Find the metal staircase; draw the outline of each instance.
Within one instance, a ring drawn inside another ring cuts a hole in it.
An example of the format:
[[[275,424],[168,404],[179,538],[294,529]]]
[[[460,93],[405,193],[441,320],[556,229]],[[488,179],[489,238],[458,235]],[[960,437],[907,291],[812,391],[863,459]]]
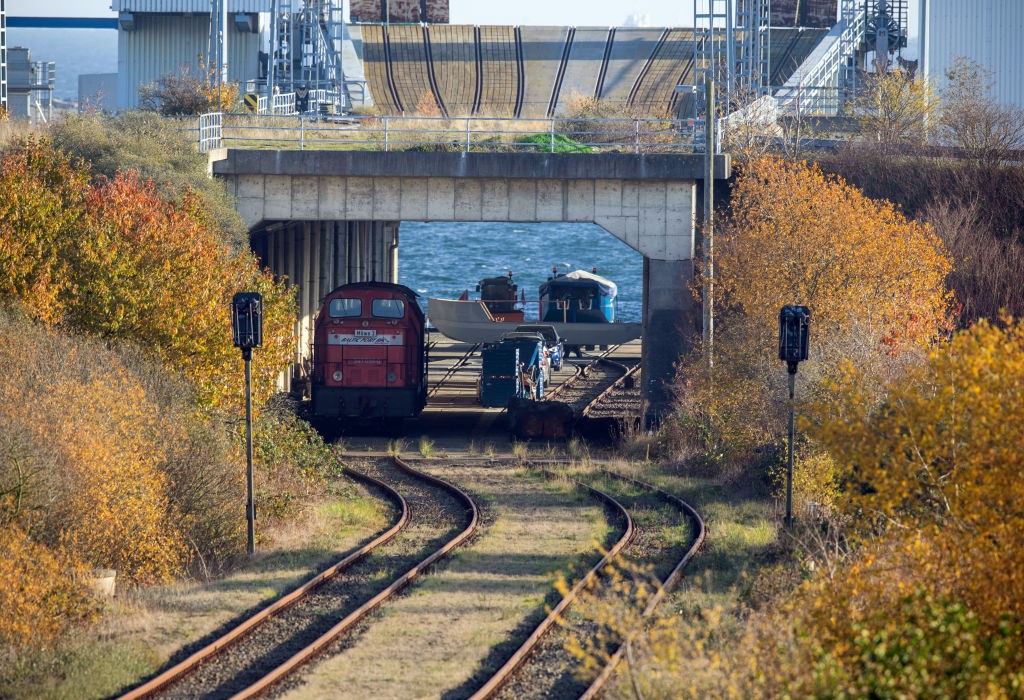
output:
[[[792,76],[775,94],[779,110],[786,113],[816,114],[833,116],[842,113],[848,103],[854,99],[861,87],[868,55],[873,53],[875,57],[872,68],[885,71],[891,63],[889,54],[898,53],[906,46],[907,18],[907,0],[840,0],[839,22]]]

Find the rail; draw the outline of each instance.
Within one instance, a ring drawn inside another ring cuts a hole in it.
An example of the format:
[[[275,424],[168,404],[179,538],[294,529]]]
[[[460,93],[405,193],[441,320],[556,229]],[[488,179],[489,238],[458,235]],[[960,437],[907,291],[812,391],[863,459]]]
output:
[[[371,150],[384,151],[426,150],[456,152],[577,152],[687,153],[702,152],[703,146],[696,137],[703,134],[703,121],[690,119],[568,118],[561,117],[530,119],[464,117],[458,118],[407,116],[365,116],[324,114],[319,109],[302,113],[276,114],[215,113],[200,115],[197,128],[199,150],[204,153],[214,148],[263,149]]]

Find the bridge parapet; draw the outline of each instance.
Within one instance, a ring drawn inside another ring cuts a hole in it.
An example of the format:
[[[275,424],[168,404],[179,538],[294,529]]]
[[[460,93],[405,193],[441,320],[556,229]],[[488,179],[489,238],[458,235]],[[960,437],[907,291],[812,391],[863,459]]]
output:
[[[213,163],[213,173],[226,180],[238,202],[237,207],[251,228],[266,220],[364,220],[570,222],[595,222],[646,257],[659,260],[690,260],[693,255],[697,181],[703,179],[704,159],[703,155],[649,154],[598,154],[456,153],[321,151],[265,151],[229,150],[227,158]],[[726,178],[731,170],[728,155],[715,156],[715,177]]]

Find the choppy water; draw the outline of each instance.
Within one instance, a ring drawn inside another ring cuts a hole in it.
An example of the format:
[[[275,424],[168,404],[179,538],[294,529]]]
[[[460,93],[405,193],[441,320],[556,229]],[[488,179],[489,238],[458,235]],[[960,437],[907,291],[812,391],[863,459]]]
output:
[[[468,289],[473,299],[477,282],[486,277],[503,276],[511,270],[520,290],[525,291],[527,300],[536,300],[538,287],[550,276],[553,266],[563,273],[576,269],[593,270],[616,283],[619,289],[617,310],[618,318],[623,321],[641,321],[643,257],[597,225],[577,223],[523,223],[403,222],[400,227],[399,281],[419,293],[424,308],[428,297],[455,298]]]

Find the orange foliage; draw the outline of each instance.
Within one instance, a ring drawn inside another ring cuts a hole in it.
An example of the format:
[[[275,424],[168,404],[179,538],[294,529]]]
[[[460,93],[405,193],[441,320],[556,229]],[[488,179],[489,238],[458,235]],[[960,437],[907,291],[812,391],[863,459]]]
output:
[[[72,162],[45,141],[21,144],[0,162],[0,299],[16,299],[31,317],[48,323],[69,322],[77,329],[132,342],[153,352],[164,364],[187,375],[200,389],[200,402],[208,406],[241,405],[243,394],[239,354],[231,344],[229,304],[236,291],[260,291],[264,300],[264,343],[253,364],[253,398],[257,408],[273,393],[278,372],[291,360],[295,311],[293,294],[260,269],[252,253],[232,250],[195,193],[188,193],[178,202],[167,200],[156,185],[131,172],[89,184],[86,166]]]
[[[177,526],[178,516],[168,501],[168,476],[159,470],[166,458],[157,445],[160,417],[156,406],[148,401],[140,387],[115,366],[88,382],[60,386],[60,390],[40,396],[36,404],[40,440],[50,439],[57,446],[52,500],[45,514],[45,531],[58,537],[55,544],[96,568],[114,568],[126,579],[142,582],[166,581],[181,570],[185,555]]]
[[[825,177],[816,167],[768,157],[751,162],[737,178],[727,219],[716,243],[716,286],[728,306],[740,309],[745,316],[757,319],[776,336],[778,311],[783,305],[797,303],[810,307],[812,315],[811,334],[816,357],[833,359],[848,354],[854,344],[869,352],[901,350],[924,347],[950,327],[950,295],[943,287],[952,265],[941,241],[929,228],[908,220],[888,202],[873,201],[840,180]]]
[[[810,360],[800,365],[800,396],[828,392],[829,378],[846,362],[866,372],[868,386],[880,386],[921,358],[931,342],[949,332],[951,296],[944,283],[952,264],[940,240],[926,227],[908,220],[888,203],[871,200],[843,182],[825,177],[817,168],[767,157],[752,161],[740,171],[732,191],[729,210],[716,227],[714,367],[709,373],[700,358],[691,358],[680,374],[682,408],[705,425],[706,445],[728,461],[784,434],[786,367],[777,360],[778,317],[781,306],[798,303],[810,307]],[[700,289],[705,279],[698,277],[696,288]]]
[[[0,601],[0,608],[5,612],[0,618],[0,646],[17,648],[44,646],[54,641],[73,620],[91,617],[95,610],[74,580],[74,564],[56,555],[46,547],[35,542],[17,524],[9,523],[0,528]]]
[[[0,158],[0,298],[12,296],[17,297],[34,317],[49,322],[58,321],[62,310],[58,297],[72,284],[65,271],[69,248],[75,239],[75,231],[88,185],[88,173],[44,142],[25,142]]]
[[[231,344],[229,304],[235,292],[252,288],[263,293],[265,346],[254,363],[254,401],[258,407],[272,393],[277,374],[289,360],[294,312],[288,292],[264,273],[258,273],[253,255],[232,250],[223,240],[211,219],[203,212],[199,198],[189,192],[181,202],[164,201],[153,182],[143,182],[134,171],[98,182],[90,191],[86,201],[87,234],[82,236],[74,274],[76,285],[66,312],[76,327],[106,336],[131,340],[153,351],[167,365],[185,373],[200,389],[200,402],[214,406],[237,400],[241,392],[240,354]]]

